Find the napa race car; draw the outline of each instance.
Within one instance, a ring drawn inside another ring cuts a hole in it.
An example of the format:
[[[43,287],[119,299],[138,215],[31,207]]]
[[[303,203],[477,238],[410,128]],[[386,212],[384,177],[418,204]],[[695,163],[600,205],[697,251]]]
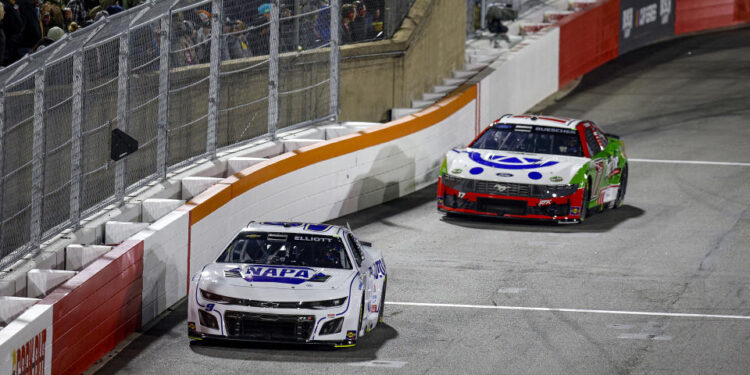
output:
[[[188,300],[188,335],[191,340],[217,339],[293,343],[317,343],[343,347],[354,346],[360,338],[382,321],[387,282],[385,264],[380,251],[373,248],[371,244],[358,240],[348,229],[332,225],[285,222],[250,222],[221,252],[214,262],[205,266],[191,278]]]
[[[444,212],[498,217],[549,220],[565,223],[582,222],[592,212],[622,206],[627,187],[628,167],[624,144],[617,136],[606,134],[591,121],[545,116],[525,115],[521,116],[505,115],[488,126],[468,147],[453,149],[448,152],[442,164],[438,180],[437,209]]]

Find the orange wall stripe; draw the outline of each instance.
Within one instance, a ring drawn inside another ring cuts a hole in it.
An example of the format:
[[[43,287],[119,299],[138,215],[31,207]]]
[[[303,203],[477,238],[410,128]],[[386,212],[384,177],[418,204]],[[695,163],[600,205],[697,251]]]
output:
[[[194,198],[180,209],[190,211],[190,225],[192,226],[234,198],[249,190],[273,179],[316,163],[398,139],[435,125],[455,113],[477,97],[476,85],[463,85],[453,94],[421,112],[369,129],[318,144],[308,146],[278,156],[253,166],[226,179]]]

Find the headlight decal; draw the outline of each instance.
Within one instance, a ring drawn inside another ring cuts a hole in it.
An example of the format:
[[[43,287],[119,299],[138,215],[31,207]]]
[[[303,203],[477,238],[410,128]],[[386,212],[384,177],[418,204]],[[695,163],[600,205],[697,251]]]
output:
[[[336,314],[336,316],[340,316],[345,314],[348,310],[351,302],[352,288],[354,281],[358,279],[359,273],[358,271],[352,278],[352,281],[350,282],[349,295],[347,299],[347,304],[345,310],[340,313]],[[320,322],[327,318],[324,316],[317,322],[313,332],[317,332]]]

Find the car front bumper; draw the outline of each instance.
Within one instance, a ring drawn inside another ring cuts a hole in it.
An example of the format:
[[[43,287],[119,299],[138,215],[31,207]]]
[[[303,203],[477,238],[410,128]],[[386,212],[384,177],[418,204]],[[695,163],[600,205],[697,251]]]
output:
[[[451,212],[471,215],[520,219],[547,220],[561,222],[576,222],[580,220],[584,188],[577,189],[574,193],[562,196],[547,196],[543,197],[523,196],[521,191],[513,195],[495,194],[487,192],[461,191],[443,184],[443,178],[438,178],[437,198],[438,210],[445,212]]]

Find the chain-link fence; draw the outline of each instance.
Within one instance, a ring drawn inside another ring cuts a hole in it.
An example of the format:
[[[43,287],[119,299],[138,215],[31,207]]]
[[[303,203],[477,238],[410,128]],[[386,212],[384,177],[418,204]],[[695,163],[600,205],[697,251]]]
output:
[[[405,17],[413,1],[378,0],[355,2],[336,0],[155,0],[105,18],[75,32],[0,71],[0,269],[40,246],[40,242],[67,227],[79,227],[82,218],[106,205],[124,200],[125,195],[149,182],[164,178],[167,172],[200,157],[215,157],[217,150],[261,137],[275,138],[278,130],[335,119],[338,112],[338,67],[340,43],[380,39]],[[137,140],[140,146],[136,152],[114,162],[111,153],[112,133],[117,128]],[[344,11],[355,10],[349,19],[344,21]]]

